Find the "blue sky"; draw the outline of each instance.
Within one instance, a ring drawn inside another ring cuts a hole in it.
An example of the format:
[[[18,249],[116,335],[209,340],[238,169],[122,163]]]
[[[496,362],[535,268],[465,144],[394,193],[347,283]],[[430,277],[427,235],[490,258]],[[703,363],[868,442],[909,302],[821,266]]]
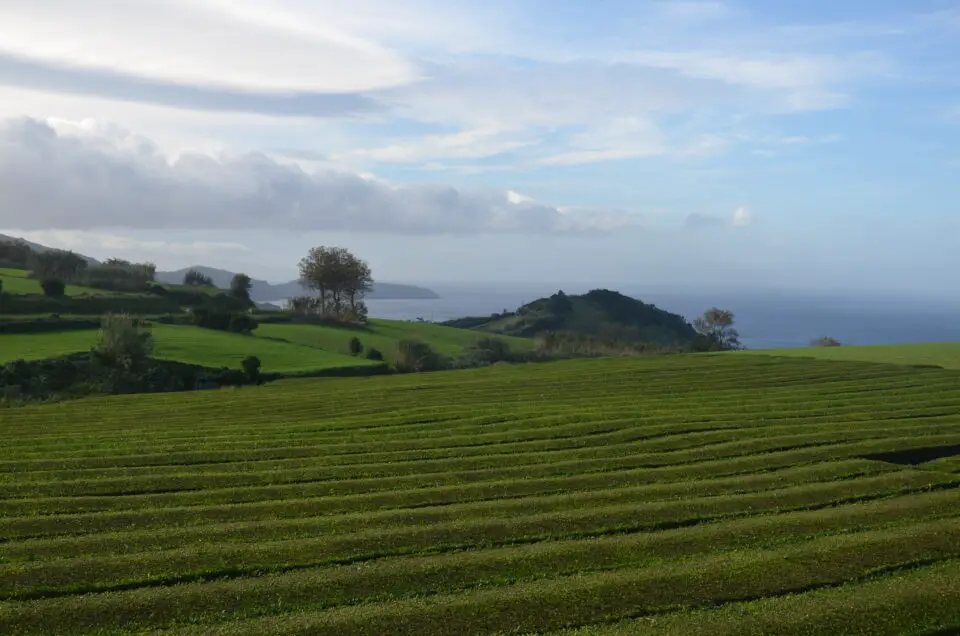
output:
[[[164,268],[205,262],[277,280],[293,276],[299,256],[315,244],[343,244],[369,260],[378,279],[416,282],[517,280],[555,282],[902,289],[955,295],[960,223],[960,2],[954,0],[730,1],[341,0],[6,0],[0,11],[0,231],[96,255],[154,260]]]

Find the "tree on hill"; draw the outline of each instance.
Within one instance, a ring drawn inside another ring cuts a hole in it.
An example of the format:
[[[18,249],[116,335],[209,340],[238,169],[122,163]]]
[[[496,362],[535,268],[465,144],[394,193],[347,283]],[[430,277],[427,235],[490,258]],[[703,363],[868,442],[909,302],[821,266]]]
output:
[[[229,294],[233,297],[251,303],[251,297],[252,281],[250,277],[242,273],[236,273],[233,277],[230,284]]]
[[[190,269],[185,274],[183,280],[183,284],[189,286],[203,286],[214,287],[212,279],[196,269]]]
[[[0,267],[19,269],[26,269],[30,268],[33,262],[33,251],[27,244],[20,241],[4,241],[0,243]]]
[[[58,279],[64,281],[75,281],[87,267],[87,261],[79,255],[69,251],[50,250],[43,252],[34,252],[31,261],[31,269],[33,277],[41,280],[50,279]]]
[[[111,258],[100,265],[87,268],[83,273],[80,280],[86,285],[94,288],[125,292],[142,292],[155,280],[156,270],[155,264],[149,262],[135,263],[121,259]]]
[[[300,276],[299,281],[302,286],[318,293],[317,310],[321,318],[347,322],[362,322],[366,321],[367,311],[362,297],[372,288],[371,270],[366,262],[358,258],[345,248],[320,246],[311,249],[307,255],[299,262]]]
[[[700,317],[695,320],[693,325],[698,334],[698,340],[695,344],[695,348],[700,351],[713,351],[736,350],[742,348],[739,338],[739,334],[734,325],[734,316],[732,312],[714,307],[709,309]]]

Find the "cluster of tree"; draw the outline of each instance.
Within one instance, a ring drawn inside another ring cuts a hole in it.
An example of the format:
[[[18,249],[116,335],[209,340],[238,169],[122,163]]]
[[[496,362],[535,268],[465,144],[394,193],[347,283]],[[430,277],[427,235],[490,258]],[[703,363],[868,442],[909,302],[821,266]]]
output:
[[[315,296],[301,296],[290,300],[290,307],[293,312],[303,317],[341,323],[364,323],[367,319],[367,309],[363,299],[372,286],[372,277],[370,268],[366,262],[358,258],[345,248],[320,246],[311,249],[299,264],[300,273],[299,282],[305,288],[315,292]]]
[[[52,279],[68,282],[78,280],[89,264],[83,257],[70,251],[52,250],[41,252],[33,252],[30,264],[30,269],[34,278],[42,281]]]
[[[100,265],[87,267],[75,281],[89,287],[111,291],[135,293],[145,291],[155,281],[156,271],[156,265],[149,262],[135,263],[121,259],[111,258]]]
[[[27,269],[31,268],[34,251],[25,242],[19,241],[4,241],[0,243],[0,268]]]
[[[195,269],[189,269],[184,275],[183,284],[187,286],[214,287],[214,284],[212,278]]]
[[[259,327],[258,321],[250,314],[246,312],[236,312],[197,307],[192,310],[192,321],[196,326],[204,328],[243,334],[250,334]]]
[[[734,325],[734,313],[714,307],[705,311],[703,315],[694,321],[693,326],[697,333],[697,337],[693,344],[693,350],[702,352],[738,350],[743,348],[739,340],[740,336]]]

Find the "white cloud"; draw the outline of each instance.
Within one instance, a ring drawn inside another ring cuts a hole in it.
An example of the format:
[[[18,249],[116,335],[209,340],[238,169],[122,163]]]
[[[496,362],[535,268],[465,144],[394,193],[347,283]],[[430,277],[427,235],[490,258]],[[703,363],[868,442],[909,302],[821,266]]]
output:
[[[749,209],[743,206],[739,206],[733,213],[732,218],[732,225],[735,227],[745,227],[751,225],[753,221],[752,213]]]
[[[178,228],[215,229],[274,228],[416,234],[514,232],[545,233],[605,229],[631,220],[601,212],[566,214],[554,207],[530,201],[514,202],[506,192],[468,192],[441,186],[398,187],[358,175],[331,171],[308,173],[296,166],[282,165],[262,154],[227,155],[183,154],[174,159],[160,152],[153,143],[112,127],[83,126],[80,134],[27,118],[4,123],[0,131],[0,226],[29,230],[52,229],[137,228],[151,229]]]
[[[89,255],[107,255],[137,259],[148,259],[158,256],[207,256],[218,253],[234,254],[241,253],[253,253],[248,246],[232,242],[202,241],[181,242],[157,240],[142,240],[122,235],[75,230],[37,230],[33,231],[7,230],[7,233],[15,233],[24,239],[50,247],[70,250]]]
[[[342,30],[330,29],[323,21],[304,22],[265,3],[231,4],[206,0],[154,0],[150,2],[117,2],[109,0],[5,0],[0,7],[0,51],[49,64],[108,71],[166,82],[270,91],[344,92],[398,85],[414,80],[418,75],[414,66],[398,54]]]
[[[684,226],[690,229],[729,227],[741,228],[746,227],[751,225],[753,221],[752,214],[748,208],[744,206],[740,206],[734,210],[732,214],[728,219],[718,215],[709,213],[696,212],[688,214],[684,220]]]

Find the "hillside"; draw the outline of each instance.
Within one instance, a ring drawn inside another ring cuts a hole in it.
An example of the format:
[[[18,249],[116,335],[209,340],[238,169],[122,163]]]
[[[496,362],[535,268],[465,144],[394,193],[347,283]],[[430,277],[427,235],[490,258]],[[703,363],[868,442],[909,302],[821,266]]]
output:
[[[691,342],[697,336],[691,325],[682,317],[614,291],[594,290],[582,295],[566,295],[562,292],[529,303],[512,312],[485,317],[468,317],[445,322],[444,325],[512,336],[531,338],[550,332],[566,332],[600,337],[605,339],[676,346]]]
[[[397,354],[399,341],[412,340],[427,343],[439,354],[456,359],[471,345],[483,335],[473,331],[448,327],[435,324],[378,319],[372,319],[363,327],[342,327],[327,325],[299,324],[261,324],[256,333],[258,337],[276,339],[342,354],[349,354],[349,340],[353,337],[359,338],[366,349],[375,348],[383,353],[387,361],[393,362]],[[503,336],[504,340],[516,351],[532,350],[535,345],[533,340]]]
[[[251,298],[256,302],[275,301],[292,297],[308,294],[296,280],[278,284],[273,284],[263,280],[252,280]],[[374,299],[430,299],[440,297],[433,291],[426,288],[410,285],[375,282],[371,291],[366,297]],[[181,283],[185,273],[191,269],[195,269],[212,279],[216,286],[224,289],[228,288],[231,280],[236,273],[225,270],[203,266],[197,266],[173,271],[157,272],[156,279],[163,283]]]
[[[859,363],[719,355],[638,357],[497,367],[462,372],[355,379],[296,380],[240,390],[112,397],[24,407],[0,421],[0,597],[0,634],[415,634],[422,636],[464,634],[588,634],[724,635],[955,634],[960,626],[960,416],[949,405],[960,403],[956,372]]]
[[[941,342],[939,343],[923,343],[892,345],[872,345],[825,347],[808,347],[804,348],[734,352],[730,355],[764,355],[784,357],[797,357],[844,361],[853,361],[913,365],[934,365],[949,369],[960,369],[960,342]]]

